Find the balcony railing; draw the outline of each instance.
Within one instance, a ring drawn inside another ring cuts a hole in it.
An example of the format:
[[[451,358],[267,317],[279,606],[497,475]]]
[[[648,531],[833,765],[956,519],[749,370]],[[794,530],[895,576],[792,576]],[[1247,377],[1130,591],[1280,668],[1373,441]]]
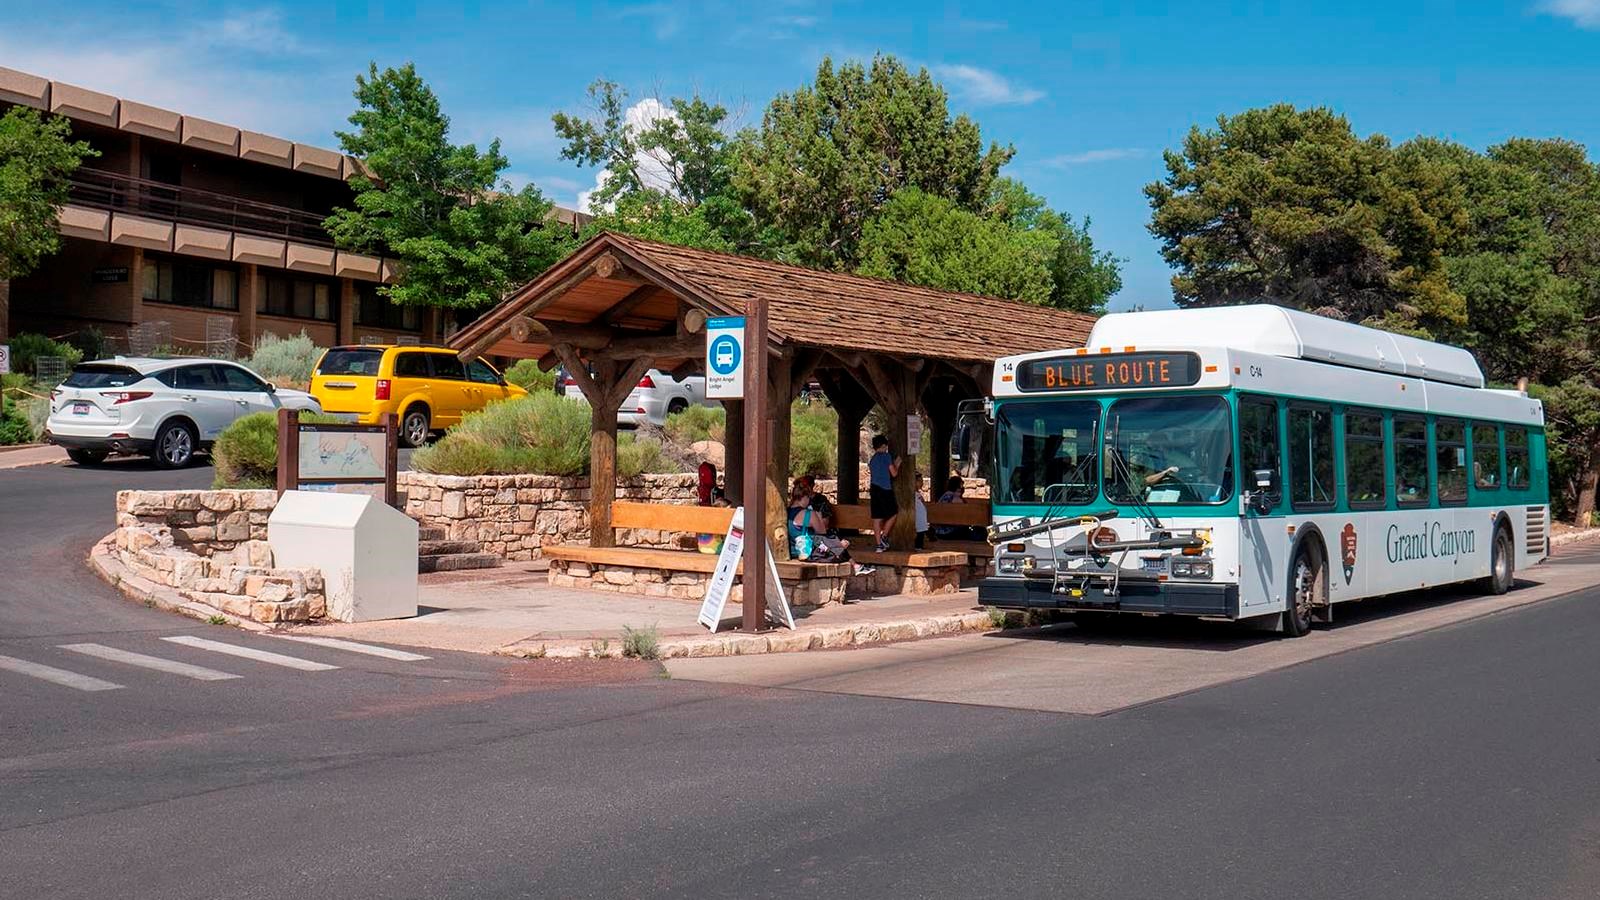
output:
[[[188,188],[81,167],[70,181],[71,203],[93,208],[144,215],[180,223],[225,228],[241,233],[287,239],[331,247],[334,243],[322,226],[323,216],[299,210],[268,204],[210,191]]]

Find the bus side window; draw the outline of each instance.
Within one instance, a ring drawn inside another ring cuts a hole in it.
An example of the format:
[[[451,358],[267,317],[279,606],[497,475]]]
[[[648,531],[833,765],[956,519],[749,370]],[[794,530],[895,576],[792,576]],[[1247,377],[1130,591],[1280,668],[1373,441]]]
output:
[[[1336,485],[1332,410],[1325,406],[1297,406],[1289,408],[1289,435],[1291,499],[1295,508],[1331,506],[1334,502]]]
[[[1501,487],[1501,449],[1498,429],[1493,425],[1475,423],[1471,429],[1473,465],[1473,479],[1476,488],[1480,490],[1493,490]]]
[[[1467,499],[1467,471],[1465,426],[1461,420],[1440,418],[1435,421],[1435,465],[1439,503],[1443,505],[1464,504]]]
[[[1510,490],[1526,490],[1529,486],[1529,458],[1527,430],[1522,428],[1507,428],[1505,432],[1506,484]]]
[[[1347,500],[1352,508],[1381,508],[1387,504],[1387,487],[1385,467],[1384,421],[1381,414],[1371,411],[1348,408],[1345,413],[1345,453]]]
[[[1269,506],[1275,507],[1281,498],[1281,462],[1279,424],[1277,403],[1270,399],[1255,397],[1241,397],[1239,407],[1241,454],[1241,482],[1243,489],[1265,493]]]
[[[1396,493],[1398,502],[1403,505],[1427,505],[1430,501],[1428,466],[1428,444],[1426,422],[1419,418],[1397,416],[1393,419]]]

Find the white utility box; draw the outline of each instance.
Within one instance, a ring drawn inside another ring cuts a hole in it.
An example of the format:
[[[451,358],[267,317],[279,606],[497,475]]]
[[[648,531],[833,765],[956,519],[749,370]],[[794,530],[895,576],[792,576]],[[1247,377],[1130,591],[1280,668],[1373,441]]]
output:
[[[418,613],[418,525],[414,520],[371,496],[307,491],[285,491],[268,520],[268,537],[276,567],[318,568],[324,576],[328,614],[333,619],[349,622],[411,617]]]

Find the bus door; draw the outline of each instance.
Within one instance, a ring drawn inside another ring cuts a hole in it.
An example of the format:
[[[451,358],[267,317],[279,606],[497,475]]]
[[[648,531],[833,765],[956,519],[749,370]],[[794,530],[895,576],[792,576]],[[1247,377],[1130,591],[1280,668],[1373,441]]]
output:
[[[1267,397],[1240,395],[1238,407],[1240,509],[1239,514],[1239,581],[1241,616],[1266,613],[1282,608],[1288,562],[1288,541],[1281,509],[1283,501],[1283,472],[1280,410],[1277,400]]]

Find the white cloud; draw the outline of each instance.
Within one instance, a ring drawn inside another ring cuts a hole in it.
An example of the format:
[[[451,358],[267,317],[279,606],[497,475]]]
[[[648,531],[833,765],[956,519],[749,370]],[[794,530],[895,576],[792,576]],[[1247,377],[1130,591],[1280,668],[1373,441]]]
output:
[[[639,178],[644,187],[670,194],[674,193],[675,180],[670,161],[640,150],[634,160]],[[636,135],[661,119],[678,120],[678,114],[665,104],[653,97],[641,100],[629,107],[624,116],[625,126]],[[578,193],[578,210],[591,211],[591,198],[613,177],[609,169],[602,169],[596,173],[594,186]]]
[[[343,126],[352,106],[352,73],[345,61],[326,59],[318,50],[288,33],[277,13],[263,12],[226,18],[209,27],[195,29],[99,30],[71,26],[30,31],[15,27],[0,31],[0,58],[5,66],[184,113],[324,147],[337,146],[333,131]],[[283,53],[294,54],[293,66],[284,66]]]
[[[1595,30],[1600,30],[1600,0],[1545,0],[1536,6],[1536,10],[1542,14],[1569,19],[1580,28]]]
[[[652,23],[654,36],[659,40],[668,40],[679,33],[683,25],[681,10],[670,3],[650,3],[624,7],[617,10],[615,14],[618,19],[643,19]]]
[[[1042,165],[1054,168],[1116,161],[1144,156],[1145,151],[1139,148],[1101,148],[1091,150],[1054,156],[1041,161]]]
[[[1041,99],[1046,95],[1043,91],[1017,85],[995,71],[968,65],[935,65],[932,70],[947,82],[951,82],[958,97],[979,105],[1028,105]]]

